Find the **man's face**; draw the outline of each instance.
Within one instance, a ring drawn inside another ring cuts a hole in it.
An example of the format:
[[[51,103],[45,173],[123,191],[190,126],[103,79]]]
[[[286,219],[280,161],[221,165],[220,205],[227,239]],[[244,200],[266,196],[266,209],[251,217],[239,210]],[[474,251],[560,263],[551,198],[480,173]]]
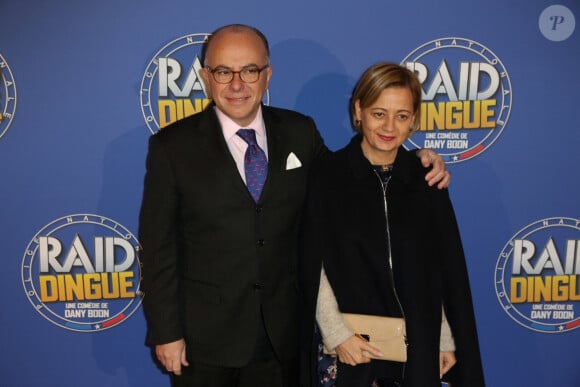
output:
[[[226,68],[235,72],[251,66],[261,68],[268,63],[267,52],[261,39],[253,33],[248,31],[237,32],[231,31],[223,31],[214,36],[206,53],[205,66],[201,73],[204,80],[209,97],[212,98],[217,107],[241,127],[245,127],[251,123],[255,117],[268,86],[272,71],[270,67],[265,68],[260,74],[258,81],[254,83],[246,83],[241,80],[239,74],[235,73],[231,82],[226,84],[217,83],[208,68]]]

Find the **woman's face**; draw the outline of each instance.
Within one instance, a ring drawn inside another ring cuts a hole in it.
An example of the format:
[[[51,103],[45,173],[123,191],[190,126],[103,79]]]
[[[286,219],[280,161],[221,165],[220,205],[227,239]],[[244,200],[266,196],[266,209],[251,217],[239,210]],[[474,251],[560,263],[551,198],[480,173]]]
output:
[[[414,120],[413,101],[411,91],[406,87],[389,87],[381,92],[377,100],[367,107],[361,108],[358,99],[355,103],[355,119],[360,120],[363,137],[361,145],[363,152],[372,164],[390,164],[394,162],[398,148],[411,135],[411,126]]]

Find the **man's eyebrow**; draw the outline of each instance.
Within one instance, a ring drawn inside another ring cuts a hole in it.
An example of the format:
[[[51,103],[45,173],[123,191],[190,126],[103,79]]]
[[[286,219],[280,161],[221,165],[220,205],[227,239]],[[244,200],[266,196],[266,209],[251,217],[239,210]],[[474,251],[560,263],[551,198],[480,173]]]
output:
[[[245,68],[256,67],[260,67],[256,64],[252,63],[251,64],[247,64],[240,67],[243,69]],[[224,65],[218,65],[214,67],[209,66],[209,67],[214,68],[221,68],[232,69],[232,67]]]

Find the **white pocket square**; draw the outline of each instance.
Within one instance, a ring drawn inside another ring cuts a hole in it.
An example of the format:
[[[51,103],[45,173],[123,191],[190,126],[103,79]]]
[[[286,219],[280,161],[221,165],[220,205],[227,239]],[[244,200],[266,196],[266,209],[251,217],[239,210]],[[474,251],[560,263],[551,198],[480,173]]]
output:
[[[292,152],[288,155],[286,163],[286,170],[289,170],[298,168],[302,166],[302,164],[295,154]]]

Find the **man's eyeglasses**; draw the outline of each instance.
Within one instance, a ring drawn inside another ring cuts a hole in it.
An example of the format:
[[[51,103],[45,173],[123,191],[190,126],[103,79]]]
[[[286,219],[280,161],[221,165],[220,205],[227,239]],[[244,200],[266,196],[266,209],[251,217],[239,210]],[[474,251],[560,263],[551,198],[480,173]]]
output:
[[[243,68],[239,71],[234,71],[229,68],[225,67],[217,67],[213,69],[206,65],[207,70],[211,73],[213,77],[216,82],[222,84],[226,84],[231,83],[233,79],[235,74],[239,75],[241,81],[245,83],[253,83],[257,82],[259,78],[262,71],[270,66],[267,64],[261,67],[253,66],[248,66]]]

